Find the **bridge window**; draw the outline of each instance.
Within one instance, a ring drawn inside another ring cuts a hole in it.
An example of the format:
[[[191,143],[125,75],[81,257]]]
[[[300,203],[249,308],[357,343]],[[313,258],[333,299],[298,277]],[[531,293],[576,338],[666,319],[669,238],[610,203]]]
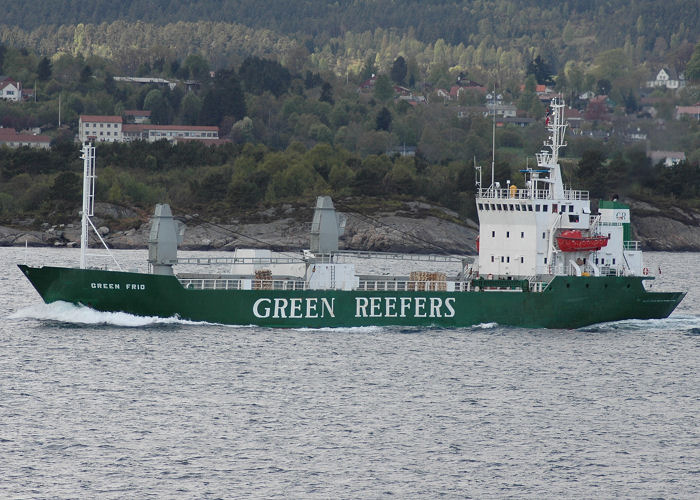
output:
[[[514,211],[515,209],[513,204],[510,204],[509,207],[510,211]]]
[[[520,258],[520,262],[521,264],[524,263],[524,257],[521,256]]]
[[[546,239],[546,234],[544,231],[542,234],[542,239]]]
[[[558,204],[557,206],[557,204],[553,204],[552,207],[552,213],[557,213]]]
[[[536,212],[540,212],[540,205],[538,204],[536,205],[535,206],[535,210]]]
[[[481,203],[478,204],[479,210],[483,210],[484,208],[483,204]]]
[[[516,210],[517,211],[521,211],[521,205],[517,204],[516,206],[515,204]]]
[[[506,238],[509,238],[509,231],[507,231],[506,234]]]
[[[492,231],[492,238],[495,238],[495,231]]]
[[[509,263],[510,263],[510,259],[509,255],[506,259],[506,262]]]
[[[533,209],[532,205],[531,205],[526,206],[528,207],[528,211],[532,212],[533,210]]]
[[[526,233],[522,232],[521,233],[521,239],[525,238],[524,237],[524,234]]]
[[[504,256],[501,256],[501,263],[505,262],[504,261]]]
[[[547,212],[548,207],[547,205],[543,205],[542,207],[542,211],[545,212]]]
[[[573,205],[569,205],[569,212],[573,212],[573,208],[574,209]]]

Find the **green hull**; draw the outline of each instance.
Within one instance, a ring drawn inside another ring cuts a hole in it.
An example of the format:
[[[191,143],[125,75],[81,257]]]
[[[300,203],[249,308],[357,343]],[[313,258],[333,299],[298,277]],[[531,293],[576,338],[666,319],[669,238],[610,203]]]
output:
[[[46,303],[61,301],[88,306],[99,311],[122,312],[140,316],[177,317],[188,320],[237,325],[256,325],[274,327],[346,327],[398,325],[419,326],[461,327],[493,322],[500,324],[524,327],[575,328],[596,323],[628,319],[666,318],[686,295],[682,292],[649,292],[644,289],[641,277],[556,277],[544,292],[501,290],[454,292],[411,291],[407,292],[307,290],[303,291],[257,290],[193,290],[184,288],[176,277],[136,273],[52,267],[35,268],[19,265]]]

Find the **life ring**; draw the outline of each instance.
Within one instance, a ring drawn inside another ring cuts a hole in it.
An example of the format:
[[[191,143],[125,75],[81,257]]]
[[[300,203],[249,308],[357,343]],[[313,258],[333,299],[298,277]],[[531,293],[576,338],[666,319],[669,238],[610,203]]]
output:
[[[649,274],[649,269],[645,267],[643,270],[643,275],[645,275],[645,276]]]

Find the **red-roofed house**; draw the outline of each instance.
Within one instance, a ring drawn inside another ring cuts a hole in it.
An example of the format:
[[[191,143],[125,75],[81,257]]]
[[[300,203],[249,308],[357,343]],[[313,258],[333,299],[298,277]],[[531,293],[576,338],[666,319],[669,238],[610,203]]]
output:
[[[175,125],[132,124],[125,124],[122,129],[124,141],[143,140],[150,142],[154,142],[164,139],[175,143],[186,140],[215,141],[219,139],[217,126],[197,126]]]
[[[681,119],[684,117],[688,117],[692,119],[699,120],[700,122],[700,104],[697,104],[693,106],[676,106],[676,119]]]
[[[50,148],[51,137],[43,135],[39,135],[18,133],[12,128],[0,128],[0,146],[4,145],[10,147],[19,147],[26,146],[35,148],[48,149]]]
[[[22,98],[22,88],[21,83],[16,81],[9,77],[5,76],[0,76],[0,99],[2,99],[16,102],[20,102]]]
[[[122,125],[122,117],[116,116],[81,115],[79,119],[79,140],[83,143],[91,139],[95,142],[123,142]]]

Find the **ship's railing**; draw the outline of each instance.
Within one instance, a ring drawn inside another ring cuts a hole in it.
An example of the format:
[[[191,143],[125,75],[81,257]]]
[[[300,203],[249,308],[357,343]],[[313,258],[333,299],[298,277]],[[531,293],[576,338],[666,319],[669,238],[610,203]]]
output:
[[[564,190],[564,198],[568,200],[589,200],[589,191],[579,190]]]
[[[184,288],[198,290],[241,290],[245,289],[262,290],[304,290],[307,289],[305,281],[295,280],[262,280],[250,279],[246,280],[242,279],[212,278],[180,278],[179,280]]]
[[[426,281],[392,280],[360,280],[359,284],[357,289],[361,291],[454,291],[463,291],[464,283],[460,282],[446,281]]]
[[[553,199],[550,190],[546,189],[519,188],[515,188],[511,186],[511,188],[479,188],[476,196],[480,198],[491,199]],[[569,200],[589,200],[589,191],[579,190],[564,190],[564,199]]]
[[[641,242],[639,241],[635,241],[629,240],[631,241],[625,241],[623,242],[623,246],[624,250],[635,251],[640,251],[641,249]]]

